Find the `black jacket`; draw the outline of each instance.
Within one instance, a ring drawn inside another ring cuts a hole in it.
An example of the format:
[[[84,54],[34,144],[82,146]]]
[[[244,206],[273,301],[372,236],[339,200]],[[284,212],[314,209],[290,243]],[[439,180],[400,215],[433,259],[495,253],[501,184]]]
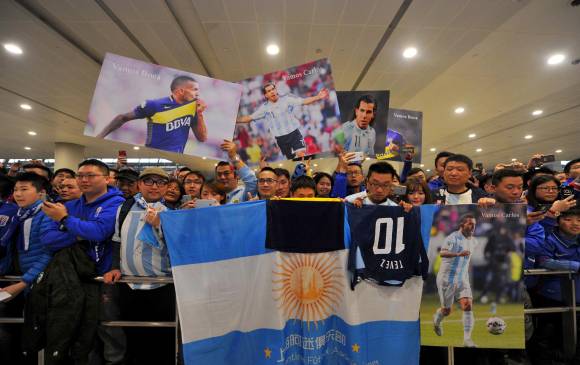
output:
[[[35,352],[45,349],[45,361],[47,365],[64,363],[70,358],[82,362],[87,359],[95,341],[99,310],[99,289],[98,284],[92,280],[96,275],[95,265],[87,255],[82,241],[56,253],[47,268],[33,285],[26,301],[23,332],[23,351],[28,352]]]

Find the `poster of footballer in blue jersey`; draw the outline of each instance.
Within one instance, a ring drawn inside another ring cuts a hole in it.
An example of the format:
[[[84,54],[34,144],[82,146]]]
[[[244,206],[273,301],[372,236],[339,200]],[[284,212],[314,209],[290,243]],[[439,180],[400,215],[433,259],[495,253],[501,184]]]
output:
[[[333,150],[332,132],[340,123],[340,114],[330,64],[325,58],[298,66],[253,77],[240,82],[243,89],[237,120],[235,138],[241,158],[248,164],[256,165],[263,159],[269,162],[303,157]]]
[[[440,208],[433,217],[427,251],[430,265],[428,278],[424,283],[421,307],[421,345],[440,346],[520,349],[525,347],[524,312],[525,291],[523,280],[524,239],[526,231],[526,206],[522,204],[498,204],[485,208],[471,205],[447,205]]]
[[[382,151],[377,152],[376,158],[379,160],[389,160],[402,161],[405,148],[413,148],[413,162],[417,163],[421,162],[422,129],[423,113],[419,111],[415,111],[390,108],[388,112],[387,130],[385,138],[381,140],[381,147]]]
[[[343,151],[348,152],[362,152],[364,156],[374,158],[376,154],[384,152],[384,143],[387,126],[387,119],[389,107],[389,91],[337,91],[341,115],[341,126],[333,132],[333,141],[336,145],[334,152],[338,153]]]
[[[133,144],[176,153],[222,159],[225,153],[219,148],[224,139],[231,140],[233,133],[241,92],[241,85],[179,70],[108,53],[103,63],[93,98],[84,135]]]

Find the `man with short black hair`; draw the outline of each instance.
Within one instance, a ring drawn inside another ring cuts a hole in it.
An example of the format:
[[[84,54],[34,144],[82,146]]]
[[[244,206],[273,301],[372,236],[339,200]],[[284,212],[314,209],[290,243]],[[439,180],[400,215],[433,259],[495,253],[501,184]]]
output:
[[[59,186],[59,195],[61,199],[61,202],[66,202],[80,198],[82,194],[77,181],[76,178],[65,178]]]
[[[283,168],[275,168],[274,170],[277,176],[278,182],[277,190],[275,195],[281,198],[286,198],[290,196],[290,174],[288,170]]]
[[[258,179],[257,197],[252,197],[248,196],[248,200],[267,200],[275,196],[277,188],[277,176],[274,170],[270,167],[263,167],[258,174]]]
[[[75,178],[76,175],[74,171],[70,169],[66,168],[60,168],[55,171],[51,181],[52,187],[54,191],[60,194],[59,188],[63,181],[67,178]]]
[[[443,177],[445,185],[434,192],[434,196],[438,196],[443,203],[452,205],[459,204],[468,204],[477,203],[479,199],[486,196],[484,191],[469,184],[469,180],[472,175],[473,161],[468,157],[461,154],[455,154],[446,158],[444,165]]]
[[[241,159],[237,152],[237,147],[235,142],[225,140],[219,147],[223,150],[227,152],[230,162],[224,161],[220,161],[215,168],[215,179],[227,194],[226,199],[226,203],[239,203],[248,200],[248,196],[255,194],[257,187],[257,179],[254,173]],[[244,184],[243,188],[237,185],[240,178]]]
[[[345,141],[343,147],[346,152],[362,152],[366,155],[374,155],[374,148],[376,137],[376,133],[372,125],[376,116],[378,104],[374,96],[367,94],[360,97],[355,104],[351,120],[346,122],[342,126],[342,130],[344,134]]]
[[[361,205],[381,205],[396,206],[398,205],[387,197],[391,194],[393,183],[393,177],[395,176],[396,172],[392,165],[386,162],[378,162],[373,164],[369,167],[365,183],[368,190],[346,196],[345,200],[350,203]]]
[[[428,183],[430,190],[437,190],[444,187],[445,183],[443,178],[445,167],[444,168],[446,159],[454,154],[446,151],[442,151],[437,154],[434,162],[436,174],[438,175],[437,179],[433,180]]]
[[[291,196],[294,198],[314,198],[316,195],[316,184],[312,178],[308,176],[302,175],[293,180],[291,186]]]
[[[30,163],[23,166],[24,171],[36,173],[38,175],[43,176],[46,180],[50,182],[52,178],[53,174],[51,169],[46,166],[34,163],[30,164]]]

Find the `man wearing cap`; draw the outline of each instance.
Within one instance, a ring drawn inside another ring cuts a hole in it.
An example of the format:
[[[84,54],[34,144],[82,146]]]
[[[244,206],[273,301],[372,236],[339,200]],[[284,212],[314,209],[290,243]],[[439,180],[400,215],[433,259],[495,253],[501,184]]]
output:
[[[139,178],[139,173],[136,171],[128,168],[120,171],[119,172],[116,177],[117,181],[117,188],[122,192],[125,199],[129,199],[139,192],[138,186],[137,182]]]
[[[122,276],[157,277],[171,277],[171,269],[168,252],[160,228],[158,213],[167,209],[162,199],[166,192],[169,179],[168,175],[162,168],[146,168],[140,174],[137,182],[139,193],[127,200],[118,210],[115,231],[113,238],[113,256],[112,269],[103,276],[106,284],[116,283]],[[121,319],[133,321],[175,321],[175,294],[173,285],[155,284],[121,284]],[[152,331],[142,328],[126,328],[127,348],[127,363],[167,363],[175,356],[175,348],[173,328],[156,328]]]

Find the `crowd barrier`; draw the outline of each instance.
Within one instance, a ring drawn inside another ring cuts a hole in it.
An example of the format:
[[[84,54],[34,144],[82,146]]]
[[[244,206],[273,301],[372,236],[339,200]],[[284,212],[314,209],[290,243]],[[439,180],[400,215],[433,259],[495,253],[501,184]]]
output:
[[[578,307],[576,306],[575,289],[575,280],[576,272],[566,271],[553,271],[541,269],[524,270],[524,276],[561,276],[561,283],[562,293],[565,294],[563,298],[565,306],[558,307],[538,308],[529,308],[524,310],[524,313],[530,315],[538,315],[550,313],[562,313],[563,348],[565,355],[571,358],[575,354],[577,341],[577,326],[576,322]],[[175,328],[175,341],[176,345],[175,354],[175,365],[180,362],[179,346],[180,342],[179,337],[179,323],[178,312],[176,309],[176,316],[175,321],[165,322],[129,321],[107,321],[101,322],[102,325],[114,327],[156,327]],[[174,280],[170,277],[151,278],[141,277],[125,276],[118,282],[135,284],[152,283],[172,284]],[[10,318],[0,317],[0,324],[21,324],[24,322],[23,318]],[[18,276],[0,276],[0,281],[8,281],[13,282],[21,280]],[[454,365],[453,347],[448,347],[448,365]],[[40,351],[38,357],[38,365],[44,365],[43,353]],[[98,277],[94,279],[102,283],[103,277]]]

